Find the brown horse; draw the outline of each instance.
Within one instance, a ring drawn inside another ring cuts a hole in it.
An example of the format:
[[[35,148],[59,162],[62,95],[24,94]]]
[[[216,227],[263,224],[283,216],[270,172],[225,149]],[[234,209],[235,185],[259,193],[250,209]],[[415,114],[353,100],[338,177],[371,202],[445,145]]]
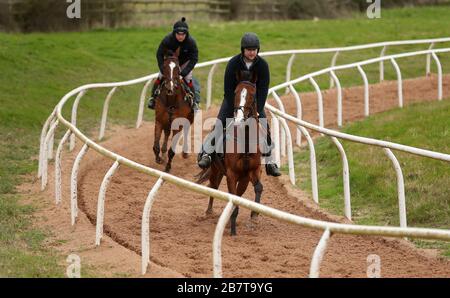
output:
[[[167,145],[169,137],[172,131],[172,145],[176,145],[178,139],[183,128],[172,129],[172,124],[175,119],[188,119],[189,125],[193,123],[194,117],[194,113],[191,100],[186,97],[186,91],[183,80],[180,76],[180,69],[178,59],[180,49],[178,48],[176,52],[165,52],[163,71],[163,79],[160,92],[156,101],[155,110],[155,136],[153,148],[155,155],[155,161],[161,165],[163,161],[159,154],[167,152]],[[175,153],[171,145],[168,152],[168,160],[164,171],[169,172],[171,168],[171,164]],[[163,130],[164,132],[164,140],[162,148],[160,150],[160,139]],[[188,154],[183,152],[183,158],[187,158]],[[188,142],[185,138],[183,142]]]
[[[242,76],[239,73],[238,78],[240,82],[235,89],[234,108],[233,136],[238,136],[238,138],[234,137],[230,138],[226,137],[225,146],[226,148],[223,160],[218,157],[217,154],[213,156],[211,167],[199,173],[197,182],[202,183],[209,179],[209,187],[218,189],[224,175],[226,176],[228,189],[229,193],[240,196],[245,192],[250,181],[251,181],[254,187],[255,195],[255,202],[259,203],[263,189],[261,182],[261,153],[258,146],[250,151],[251,142],[250,137],[257,140],[261,128],[259,124],[255,97],[256,91],[256,75],[249,81],[241,81]],[[231,235],[236,235],[236,219],[240,208],[236,205],[231,217]],[[249,119],[253,120],[254,126],[253,135],[250,136],[248,122]],[[210,197],[208,208],[206,213],[211,215],[214,198]],[[258,214],[252,210],[251,215],[252,220],[256,218]],[[239,136],[246,136],[243,141]],[[232,152],[227,152],[227,149],[232,149]],[[252,143],[258,145],[258,141]],[[244,148],[241,147],[243,142]],[[217,142],[222,140],[215,140]]]

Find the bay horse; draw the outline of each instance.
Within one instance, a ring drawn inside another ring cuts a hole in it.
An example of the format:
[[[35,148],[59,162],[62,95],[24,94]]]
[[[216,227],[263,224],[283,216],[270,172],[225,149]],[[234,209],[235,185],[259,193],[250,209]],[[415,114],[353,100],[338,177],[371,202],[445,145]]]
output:
[[[167,152],[167,145],[169,137],[172,131],[172,145],[176,144],[177,140],[176,136],[180,136],[180,133],[183,128],[171,129],[173,121],[178,118],[184,119],[188,119],[189,125],[193,123],[194,117],[194,112],[192,108],[192,99],[186,100],[186,88],[190,88],[185,86],[183,80],[180,76],[181,72],[178,59],[180,47],[174,52],[165,50],[162,82],[160,86],[161,90],[155,103],[155,136],[153,150],[155,157],[155,161],[161,165],[163,161],[159,154]],[[168,160],[165,169],[166,172],[170,172],[172,161],[175,153],[171,145],[168,151]],[[160,142],[162,131],[164,131],[164,142],[160,150]],[[188,154],[183,150],[182,158],[187,158]],[[186,136],[183,141],[186,145]]]
[[[227,134],[224,148],[228,149],[231,148],[232,152],[225,151],[223,161],[216,153],[212,157],[211,167],[202,171],[196,176],[198,178],[197,183],[202,183],[209,180],[209,187],[217,190],[224,176],[226,176],[228,191],[232,194],[240,196],[245,192],[250,181],[251,181],[254,187],[255,195],[255,202],[259,203],[263,190],[263,186],[261,182],[262,167],[261,166],[261,152],[258,145],[256,149],[250,150],[250,137],[255,137],[260,138],[259,131],[261,128],[259,123],[255,96],[256,94],[256,75],[254,74],[250,80],[242,80],[242,74],[238,73],[237,77],[239,82],[235,90],[234,107],[233,136],[231,139]],[[239,206],[235,206],[231,218],[231,236],[236,235],[236,221],[239,211]],[[250,136],[250,128],[245,124],[251,118],[255,122],[256,133],[253,129],[254,136]],[[206,214],[211,214],[213,205],[214,198],[210,197]],[[258,213],[251,211],[251,220],[257,219]],[[238,136],[245,136],[244,139],[233,137]],[[242,140],[245,147],[242,151]],[[218,142],[223,140],[215,140]]]

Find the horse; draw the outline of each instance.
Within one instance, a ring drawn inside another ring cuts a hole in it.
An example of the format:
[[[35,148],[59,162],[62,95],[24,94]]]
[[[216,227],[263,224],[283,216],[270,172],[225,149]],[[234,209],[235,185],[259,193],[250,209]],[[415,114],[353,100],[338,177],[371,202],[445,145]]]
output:
[[[187,87],[180,76],[181,72],[178,59],[180,47],[175,52],[165,51],[163,70],[163,79],[155,106],[155,136],[153,148],[156,163],[162,164],[163,160],[160,156],[160,150],[164,155],[167,151],[167,145],[169,137],[172,131],[172,144],[176,144],[177,138],[182,129],[187,129],[187,127],[171,129],[173,121],[178,118],[188,119],[189,125],[193,123],[194,117],[194,112],[192,108],[192,98],[187,97]],[[170,172],[172,161],[175,154],[171,145],[168,151],[168,160],[165,168],[165,172]],[[160,142],[162,131],[164,131],[164,140],[161,150],[160,147]],[[183,150],[182,158],[187,158],[188,154]],[[186,144],[187,142],[186,138],[182,141]]]
[[[250,145],[249,128],[246,124],[249,118],[255,121],[257,130],[255,135],[259,137],[259,130],[261,129],[258,118],[255,96],[256,92],[256,75],[252,76],[251,80],[242,80],[242,74],[238,73],[237,77],[239,82],[235,90],[234,107],[234,117],[233,126],[234,136],[245,135],[244,149],[239,154],[238,147],[243,145],[239,143],[239,138],[226,138],[225,144],[226,149],[231,148],[232,152],[226,150],[222,160],[216,153],[212,157],[212,162],[210,168],[202,171],[196,176],[198,178],[197,183],[202,183],[209,180],[209,187],[217,189],[225,175],[229,193],[240,196],[245,192],[251,180],[254,187],[255,195],[255,202],[259,203],[263,190],[263,186],[261,182],[262,167],[261,166],[261,153],[258,147],[250,152]],[[236,235],[236,221],[239,211],[239,206],[235,206],[231,218],[231,236]],[[211,196],[209,202],[206,212],[207,215],[211,214],[214,200]],[[251,213],[251,220],[255,220],[259,214],[253,211]],[[222,140],[215,140],[217,142]]]

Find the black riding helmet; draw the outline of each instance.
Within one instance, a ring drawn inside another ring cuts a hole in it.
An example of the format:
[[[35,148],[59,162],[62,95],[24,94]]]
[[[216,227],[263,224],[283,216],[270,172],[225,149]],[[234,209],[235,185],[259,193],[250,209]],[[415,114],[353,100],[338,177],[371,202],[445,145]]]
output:
[[[244,34],[241,40],[241,52],[243,53],[245,48],[257,49],[257,50],[259,54],[260,46],[260,42],[258,36],[254,33],[249,32]]]
[[[174,25],[173,28],[173,32],[174,36],[177,32],[182,32],[186,33],[187,36],[189,32],[189,28],[187,23],[186,22],[186,18],[184,17],[182,17],[181,20],[177,21]]]

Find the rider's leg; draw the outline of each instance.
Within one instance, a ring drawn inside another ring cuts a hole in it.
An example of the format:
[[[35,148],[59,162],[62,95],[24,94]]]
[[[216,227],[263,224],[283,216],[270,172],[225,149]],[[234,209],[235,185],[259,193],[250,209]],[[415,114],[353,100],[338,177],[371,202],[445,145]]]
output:
[[[148,103],[148,108],[151,109],[155,109],[155,100],[157,96],[157,90],[160,88],[157,88],[161,85],[162,79],[162,75],[160,74],[159,76],[154,82],[151,93],[151,96]]]
[[[198,156],[198,166],[204,169],[209,167],[211,163],[211,156],[214,152],[223,153],[223,141],[222,143],[224,125],[226,124],[226,119],[231,117],[230,114],[230,110],[228,104],[225,99],[222,104],[221,108],[217,117],[216,124],[212,132],[206,137],[201,151]],[[231,108],[231,113],[233,112]]]
[[[281,175],[281,174],[275,161],[273,160],[271,152],[273,150],[274,146],[272,142],[270,128],[268,124],[267,117],[266,119],[265,114],[261,114],[259,115],[260,119],[260,122],[263,127],[263,132],[265,132],[264,144],[264,148],[262,148],[263,154],[262,154],[265,159],[265,163],[266,173],[267,175],[274,176],[276,177]]]

